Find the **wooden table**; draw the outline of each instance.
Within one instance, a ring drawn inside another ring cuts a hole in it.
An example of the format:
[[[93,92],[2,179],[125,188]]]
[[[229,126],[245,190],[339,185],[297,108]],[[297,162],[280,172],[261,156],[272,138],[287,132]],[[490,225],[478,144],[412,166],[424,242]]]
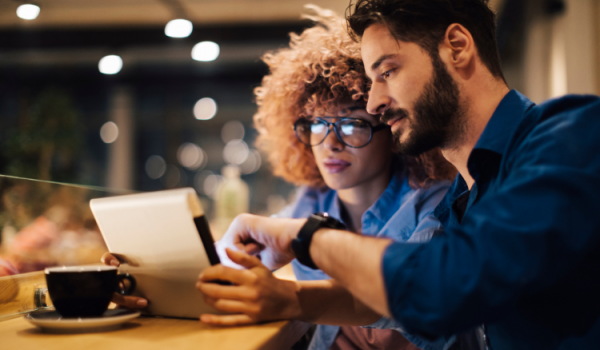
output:
[[[185,350],[189,349],[242,350],[268,349],[279,350],[289,349],[307,330],[310,325],[297,321],[282,321],[242,327],[212,327],[195,320],[189,320],[168,318],[142,317],[132,320],[119,329],[106,332],[79,334],[55,334],[45,333],[21,317],[0,320],[0,350],[69,350],[73,349],[98,350],[124,349],[131,350]],[[12,312],[20,311],[25,307],[31,307],[33,286],[45,287],[45,282],[39,273],[18,276],[12,284],[0,283],[5,289],[0,288],[0,302],[4,298],[4,308],[12,307]],[[288,267],[276,273],[279,278],[293,279],[292,269]]]
[[[125,349],[132,350],[155,350],[221,349],[226,350],[263,349],[275,349],[280,350],[289,349],[307,330],[307,324],[297,321],[282,321],[243,327],[210,327],[198,321],[166,318],[142,317],[135,319],[124,325],[121,329],[106,332],[79,334],[48,334],[26,321],[23,317],[0,321],[0,350],[27,350],[31,349],[58,350],[72,349],[95,350]]]

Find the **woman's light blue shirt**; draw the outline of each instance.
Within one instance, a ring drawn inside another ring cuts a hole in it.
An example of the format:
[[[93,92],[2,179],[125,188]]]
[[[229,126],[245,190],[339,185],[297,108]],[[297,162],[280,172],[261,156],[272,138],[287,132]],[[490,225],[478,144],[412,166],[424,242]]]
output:
[[[435,231],[442,228],[441,224],[433,214],[434,210],[445,194],[449,186],[449,181],[437,182],[428,188],[412,189],[409,185],[404,171],[398,171],[392,178],[388,186],[375,203],[363,214],[361,231],[363,235],[379,237],[387,237],[400,242],[423,242],[429,240]],[[294,202],[275,215],[277,217],[304,218],[315,212],[325,212],[342,222],[339,197],[336,191],[328,189],[317,189],[302,187],[298,191]],[[382,318],[374,324],[367,327],[396,329],[417,346],[426,350],[439,350],[444,348],[445,341],[441,339],[436,341],[429,341],[417,336],[409,335],[401,329],[399,324],[387,318]],[[339,330],[339,326],[319,325],[316,330],[308,350],[327,350],[333,343]],[[294,272],[298,280],[313,280],[330,279],[330,277],[320,270],[314,270],[305,266],[294,260],[292,264]]]

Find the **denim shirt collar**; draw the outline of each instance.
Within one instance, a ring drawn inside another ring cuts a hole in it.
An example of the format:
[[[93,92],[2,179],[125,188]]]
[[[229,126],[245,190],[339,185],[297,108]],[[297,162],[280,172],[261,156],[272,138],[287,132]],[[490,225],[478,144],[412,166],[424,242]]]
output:
[[[380,228],[388,222],[391,217],[395,214],[403,201],[402,198],[411,190],[406,177],[406,170],[400,166],[396,166],[390,180],[388,185],[384,191],[375,202],[363,214],[361,220],[361,230],[364,234],[366,228],[376,227]],[[332,217],[339,218],[343,221],[341,213],[341,202],[336,190],[334,196],[327,211]],[[372,231],[370,228],[368,231]]]
[[[364,232],[367,227],[371,227],[375,226],[379,229],[384,226],[397,211],[402,203],[404,202],[403,198],[411,189],[408,183],[406,171],[404,168],[398,167],[392,175],[390,182],[387,187],[377,200],[366,210],[361,219],[361,224]]]
[[[535,104],[522,94],[515,90],[511,90],[503,98],[492,115],[469,157],[467,164],[470,173],[477,183],[482,174],[486,172],[497,170],[500,163],[506,151],[508,143],[528,109],[532,108]],[[447,225],[449,218],[449,213],[453,202],[462,194],[466,191],[468,191],[468,187],[462,176],[459,173],[451,186],[446,195],[436,209],[434,214],[440,221],[443,225]]]
[[[474,149],[485,149],[499,154],[504,155],[509,139],[514,133],[525,113],[528,109],[535,105],[526,97],[515,90],[511,90],[503,98],[492,115],[474,148]]]

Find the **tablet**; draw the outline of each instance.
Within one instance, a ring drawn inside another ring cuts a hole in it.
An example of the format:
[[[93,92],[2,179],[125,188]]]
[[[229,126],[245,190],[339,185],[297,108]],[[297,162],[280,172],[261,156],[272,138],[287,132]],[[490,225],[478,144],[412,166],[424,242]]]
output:
[[[109,251],[121,261],[120,272],[127,272],[134,276],[137,282],[137,286],[133,294],[149,299],[149,305],[141,312],[151,315],[187,318],[198,318],[201,313],[220,313],[204,303],[202,295],[195,287],[200,272],[206,267],[219,263],[212,236],[202,207],[195,191],[191,188],[169,190],[96,199],[90,200],[90,206]]]

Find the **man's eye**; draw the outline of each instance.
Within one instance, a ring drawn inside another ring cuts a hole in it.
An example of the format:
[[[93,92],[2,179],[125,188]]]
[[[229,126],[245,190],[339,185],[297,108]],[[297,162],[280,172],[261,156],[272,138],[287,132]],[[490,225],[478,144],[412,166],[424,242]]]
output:
[[[384,79],[388,79],[393,71],[394,71],[394,69],[390,69],[386,71],[381,74],[382,78]]]

